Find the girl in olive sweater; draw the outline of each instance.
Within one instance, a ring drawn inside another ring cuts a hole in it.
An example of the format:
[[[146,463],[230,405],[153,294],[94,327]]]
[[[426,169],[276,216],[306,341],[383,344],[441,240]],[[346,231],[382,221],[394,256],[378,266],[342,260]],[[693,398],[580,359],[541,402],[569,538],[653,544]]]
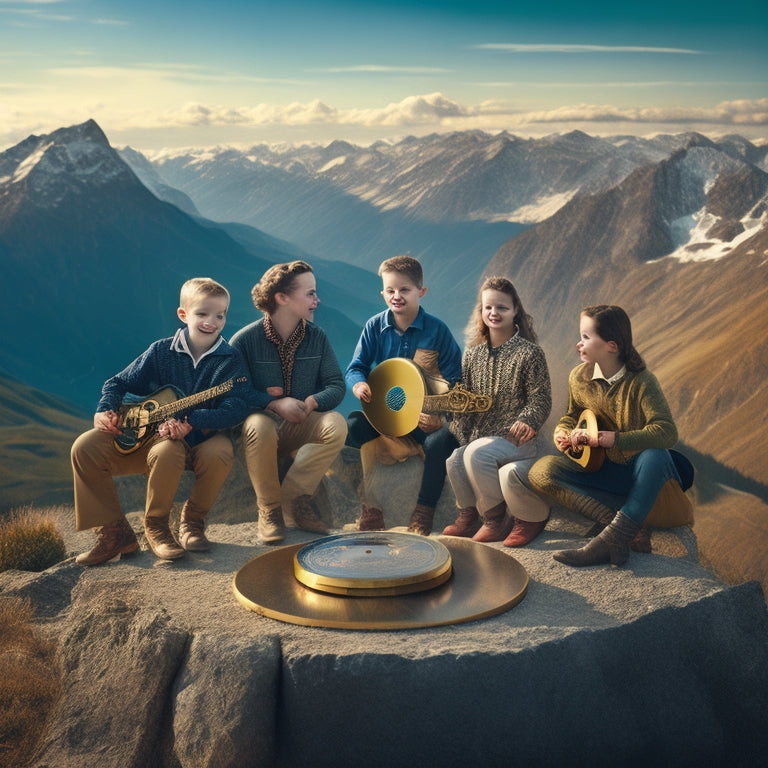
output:
[[[555,560],[574,566],[585,566],[610,562],[614,567],[626,563],[632,541],[639,532],[663,485],[670,479],[681,481],[669,450],[677,441],[677,431],[669,407],[656,377],[646,369],[644,361],[633,346],[630,320],[622,308],[616,306],[598,305],[586,307],[580,316],[580,339],[576,346],[583,362],[569,373],[569,408],[555,429],[554,442],[561,455],[542,457],[530,469],[529,480],[534,487],[554,498],[557,502],[608,526],[582,548],[554,553]],[[577,455],[587,446],[606,448],[606,457],[599,470],[591,472],[565,455],[566,450]],[[577,426],[580,414],[585,408],[594,412],[598,427],[597,436]]]

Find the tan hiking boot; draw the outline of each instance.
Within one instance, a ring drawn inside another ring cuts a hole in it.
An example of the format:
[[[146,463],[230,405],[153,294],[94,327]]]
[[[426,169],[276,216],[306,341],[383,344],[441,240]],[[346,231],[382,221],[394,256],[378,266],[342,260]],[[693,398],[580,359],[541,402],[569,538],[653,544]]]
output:
[[[185,555],[185,551],[176,541],[171,533],[168,522],[168,518],[163,518],[145,517],[144,522],[145,535],[150,548],[158,558],[166,560],[173,560],[181,558]]]
[[[75,558],[77,564],[89,566],[96,565],[119,558],[123,554],[127,555],[136,552],[139,548],[139,543],[133,530],[125,518],[121,517],[117,522],[96,529],[97,537],[96,545],[88,552],[82,553]]]
[[[384,530],[384,524],[383,511],[377,508],[362,505],[362,512],[357,524],[357,530],[362,531],[373,531]]]
[[[267,511],[259,509],[258,525],[259,535],[264,543],[272,543],[282,541],[285,535],[285,527],[281,507],[277,507]]]
[[[295,525],[299,528],[306,531],[325,535],[329,533],[329,530],[321,519],[310,496],[305,494],[295,498],[292,503],[292,508]]]
[[[204,532],[205,526],[205,514],[199,512],[187,503],[182,510],[179,532],[179,542],[186,551],[197,551],[195,552],[208,551],[210,548],[210,542],[207,538]]]
[[[477,509],[474,507],[469,507],[460,510],[456,521],[443,530],[443,535],[463,537],[472,537],[479,530],[481,523]]]
[[[424,536],[429,536],[432,530],[434,514],[435,508],[420,504],[417,504],[412,514],[410,522],[407,530],[409,532]]]

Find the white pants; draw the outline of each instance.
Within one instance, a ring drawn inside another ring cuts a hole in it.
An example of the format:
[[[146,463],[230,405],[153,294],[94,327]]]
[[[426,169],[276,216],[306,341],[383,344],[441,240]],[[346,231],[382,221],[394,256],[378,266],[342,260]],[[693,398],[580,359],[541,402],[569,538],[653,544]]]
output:
[[[534,491],[526,485],[528,468],[535,462],[537,455],[537,437],[519,446],[501,437],[483,437],[456,449],[446,461],[447,475],[456,497],[457,506],[461,509],[475,506],[481,515],[502,502],[506,502],[512,516],[528,521],[544,521],[549,513],[549,505]]]

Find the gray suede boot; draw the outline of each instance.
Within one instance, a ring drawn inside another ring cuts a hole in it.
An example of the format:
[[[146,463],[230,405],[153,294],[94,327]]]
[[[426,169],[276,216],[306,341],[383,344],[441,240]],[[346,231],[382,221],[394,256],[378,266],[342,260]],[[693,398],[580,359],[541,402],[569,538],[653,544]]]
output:
[[[610,562],[613,567],[618,567],[624,564],[628,559],[630,550],[630,543],[643,525],[618,511],[610,525],[583,547],[573,550],[565,550],[554,553],[553,557],[558,561],[572,566],[581,567],[595,565]]]

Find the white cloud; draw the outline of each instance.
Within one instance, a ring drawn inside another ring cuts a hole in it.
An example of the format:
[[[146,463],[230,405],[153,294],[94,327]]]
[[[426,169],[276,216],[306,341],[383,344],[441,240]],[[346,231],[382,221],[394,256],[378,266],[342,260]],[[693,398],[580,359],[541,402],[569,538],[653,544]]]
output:
[[[642,46],[617,46],[574,44],[528,44],[506,43],[486,43],[473,46],[474,48],[486,50],[497,50],[512,53],[564,53],[568,54],[593,53],[648,53],[698,54],[702,51],[682,48]]]
[[[473,106],[465,106],[438,93],[408,97],[380,108],[337,109],[318,100],[307,103],[296,102],[286,105],[262,104],[250,107],[229,108],[188,103],[178,110],[168,110],[157,121],[161,124],[190,125],[243,125],[280,124],[291,125],[336,123],[343,125],[398,127],[433,125],[438,128],[448,122],[454,128],[463,121],[480,128],[484,119],[493,118],[494,126],[499,126],[499,119],[507,121],[512,128],[519,124],[554,123],[595,123],[618,122],[647,123],[700,123],[730,125],[768,125],[768,98],[723,102],[711,108],[672,107],[622,108],[605,105],[575,104],[548,110],[525,111],[500,101],[485,101]]]
[[[575,105],[559,107],[555,109],[529,112],[515,117],[532,123],[593,122],[673,123],[701,123],[731,125],[768,125],[768,98],[752,100],[725,101],[711,108],[699,107],[669,107],[621,108],[603,105]]]
[[[627,109],[608,105],[576,104],[545,110],[524,110],[512,103],[496,100],[487,100],[471,105],[464,105],[439,93],[411,96],[381,107],[342,109],[318,100],[280,104],[263,103],[236,107],[191,101],[176,108],[156,109],[148,105],[141,109],[117,108],[109,103],[92,101],[51,106],[44,116],[37,109],[29,112],[3,101],[3,90],[0,86],[0,147],[12,145],[31,133],[41,134],[91,118],[95,119],[111,137],[121,135],[130,143],[146,142],[142,137],[151,137],[154,146],[169,146],[165,135],[184,136],[183,143],[195,143],[195,136],[213,137],[212,143],[226,143],[253,132],[282,141],[293,135],[314,141],[342,137],[360,141],[400,137],[404,134],[477,129],[492,132],[504,130],[530,136],[580,129],[597,134],[630,133],[641,135],[659,132],[695,130],[719,133],[738,132],[753,140],[764,138],[768,119],[768,98],[725,101],[710,107],[652,107]]]
[[[394,73],[409,74],[442,74],[451,72],[454,70],[438,67],[402,66],[366,65],[353,65],[355,66],[316,69],[309,70],[315,72],[340,73],[381,73],[390,74]]]

